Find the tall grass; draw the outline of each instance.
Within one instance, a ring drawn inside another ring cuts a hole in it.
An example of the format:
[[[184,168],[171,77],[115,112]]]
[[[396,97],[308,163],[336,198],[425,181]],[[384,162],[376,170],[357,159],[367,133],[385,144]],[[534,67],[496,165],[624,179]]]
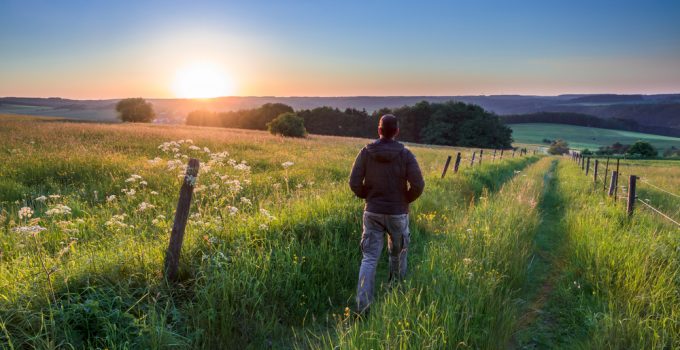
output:
[[[558,346],[571,348],[668,349],[680,347],[680,243],[677,229],[650,213],[640,210],[629,220],[620,206],[613,205],[599,190],[594,191],[591,182],[586,179],[573,163],[561,161],[558,170],[558,188],[563,199],[564,211],[565,239],[563,271],[557,281],[550,303],[551,323],[554,329],[553,339]]]

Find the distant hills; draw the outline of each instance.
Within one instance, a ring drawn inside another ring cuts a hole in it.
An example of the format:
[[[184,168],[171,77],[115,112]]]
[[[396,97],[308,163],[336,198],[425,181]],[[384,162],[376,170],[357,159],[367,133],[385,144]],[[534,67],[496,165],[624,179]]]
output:
[[[271,96],[249,97],[224,97],[207,100],[175,99],[147,99],[154,104],[161,123],[182,123],[190,111],[201,109],[216,111],[226,111],[258,107],[266,103],[284,103],[296,109],[308,109],[325,106],[343,109],[349,108],[364,109],[370,112],[385,107],[392,108],[414,104],[420,101],[441,102],[452,100],[476,104],[499,115],[518,115],[545,112],[555,112],[578,113],[608,119],[631,120],[642,126],[649,126],[651,131],[660,128],[671,128],[680,130],[680,94],[632,95],[602,94],[571,94],[554,96],[502,95],[478,96],[367,96],[345,97],[275,97]],[[118,100],[75,100],[55,98],[0,97],[0,113],[26,114],[67,117],[86,120],[115,121],[115,105]]]

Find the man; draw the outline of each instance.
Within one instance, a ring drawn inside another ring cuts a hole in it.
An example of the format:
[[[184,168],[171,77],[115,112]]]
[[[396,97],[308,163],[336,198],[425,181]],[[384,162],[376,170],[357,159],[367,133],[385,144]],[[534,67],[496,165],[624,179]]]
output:
[[[390,281],[404,278],[407,266],[407,252],[410,241],[409,222],[408,214],[409,204],[418,198],[424,190],[424,181],[418,164],[413,154],[400,143],[394,140],[399,132],[397,117],[388,114],[381,117],[378,129],[379,139],[363,148],[355,160],[351,173],[349,183],[350,187],[357,197],[365,199],[366,203],[363,215],[363,230],[361,244],[363,256],[360,268],[356,302],[358,310],[361,314],[367,311],[373,299],[374,282],[377,263],[382,251],[384,234],[388,233],[388,241]]]

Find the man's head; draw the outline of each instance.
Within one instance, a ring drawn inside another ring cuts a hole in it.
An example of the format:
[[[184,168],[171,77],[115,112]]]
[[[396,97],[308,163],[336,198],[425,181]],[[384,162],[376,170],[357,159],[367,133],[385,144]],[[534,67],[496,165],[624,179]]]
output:
[[[378,128],[378,132],[381,138],[391,139],[398,135],[399,131],[399,127],[397,118],[391,114],[386,114],[381,117]]]

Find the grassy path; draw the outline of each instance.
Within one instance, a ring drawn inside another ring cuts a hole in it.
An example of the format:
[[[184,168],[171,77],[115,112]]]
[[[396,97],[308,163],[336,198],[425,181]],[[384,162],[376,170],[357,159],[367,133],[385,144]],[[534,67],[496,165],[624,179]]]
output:
[[[558,178],[557,169],[557,161],[553,161],[551,168],[544,177],[545,188],[539,207],[541,222],[534,238],[535,251],[530,263],[527,282],[523,288],[525,292],[524,298],[526,305],[519,318],[514,335],[507,348],[515,349],[551,348],[555,346],[555,338],[559,326],[547,306],[556,282],[564,268],[563,243],[566,229],[564,225],[564,200],[557,188],[556,183]]]

